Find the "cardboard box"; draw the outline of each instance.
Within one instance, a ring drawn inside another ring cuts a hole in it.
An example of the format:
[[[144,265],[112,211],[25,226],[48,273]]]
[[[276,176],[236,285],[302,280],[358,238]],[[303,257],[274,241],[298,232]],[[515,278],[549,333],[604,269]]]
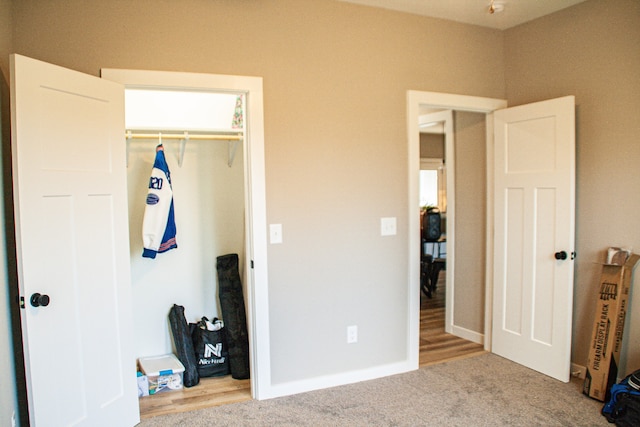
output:
[[[608,397],[611,386],[617,382],[619,355],[622,343],[624,326],[633,271],[640,258],[638,254],[630,254],[624,265],[604,264],[602,270],[594,324],[585,380],[583,387],[583,394],[604,402]]]
[[[140,358],[139,363],[141,369],[148,379],[149,389],[149,394],[151,395],[162,392],[183,389],[183,373],[185,369],[181,362],[172,354],[168,355]]]

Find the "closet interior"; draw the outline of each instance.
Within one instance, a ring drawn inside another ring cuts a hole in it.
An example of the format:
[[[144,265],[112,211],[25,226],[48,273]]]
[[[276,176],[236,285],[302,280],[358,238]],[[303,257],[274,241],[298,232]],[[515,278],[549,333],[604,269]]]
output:
[[[126,88],[125,96],[128,195],[134,344],[135,358],[175,353],[168,317],[169,310],[175,304],[183,306],[187,322],[194,323],[204,316],[210,319],[222,318],[217,286],[216,257],[234,253],[239,255],[239,269],[246,301],[245,254],[245,183],[244,140],[246,133],[245,94],[180,90],[161,90],[142,88]],[[155,259],[143,258],[142,226],[151,172],[158,144],[163,144],[173,192],[177,248],[158,254]]]

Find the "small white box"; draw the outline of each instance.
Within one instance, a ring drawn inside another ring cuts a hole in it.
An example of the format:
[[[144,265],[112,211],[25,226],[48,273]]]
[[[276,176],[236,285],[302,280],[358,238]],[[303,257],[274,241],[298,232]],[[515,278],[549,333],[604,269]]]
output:
[[[149,384],[149,393],[150,395],[166,391],[178,390],[183,388],[183,373],[185,369],[181,362],[172,354],[167,355],[141,358],[139,358],[139,364],[142,371],[147,377]]]
[[[149,386],[148,379],[146,375],[142,374],[142,372],[137,372],[138,395],[138,397],[142,397],[150,395],[149,394]]]

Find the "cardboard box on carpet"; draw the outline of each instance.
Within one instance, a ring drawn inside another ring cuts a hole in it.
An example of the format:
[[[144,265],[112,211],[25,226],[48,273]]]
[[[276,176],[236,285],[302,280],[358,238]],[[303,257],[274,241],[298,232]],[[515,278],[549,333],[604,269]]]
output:
[[[583,387],[583,393],[588,396],[604,402],[612,385],[617,382],[619,355],[622,342],[624,326],[633,271],[640,258],[640,255],[630,253],[623,265],[603,264],[600,281],[598,299],[585,380]],[[616,258],[620,258],[619,252]]]

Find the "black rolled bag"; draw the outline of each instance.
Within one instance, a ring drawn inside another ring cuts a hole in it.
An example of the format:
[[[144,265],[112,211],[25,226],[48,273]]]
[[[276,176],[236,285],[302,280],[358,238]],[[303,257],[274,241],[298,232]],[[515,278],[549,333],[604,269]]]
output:
[[[174,344],[176,349],[177,357],[183,365],[185,369],[183,376],[183,382],[184,386],[189,387],[196,386],[199,382],[199,375],[197,369],[197,363],[193,346],[193,343],[188,324],[184,314],[184,307],[174,304],[169,313],[169,318]]]
[[[218,291],[222,314],[225,324],[228,347],[230,372],[234,379],[250,379],[249,345],[244,298],[238,267],[238,254],[228,254],[217,257]]]
[[[227,345],[223,323],[216,318],[210,323],[205,316],[199,322],[190,324],[191,334],[196,357],[197,366],[197,370],[200,377],[211,377],[228,375],[230,372]],[[216,329],[209,329],[212,327]]]

